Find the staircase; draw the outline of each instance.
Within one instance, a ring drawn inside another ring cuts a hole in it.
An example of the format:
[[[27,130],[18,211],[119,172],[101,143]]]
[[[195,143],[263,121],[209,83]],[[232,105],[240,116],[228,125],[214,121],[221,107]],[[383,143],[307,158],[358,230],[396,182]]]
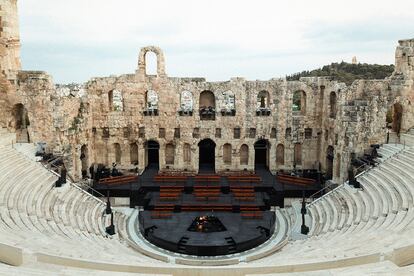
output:
[[[189,239],[189,238],[184,236],[179,240],[178,245],[178,252],[185,254],[187,253],[186,250],[186,245]]]
[[[237,249],[236,247],[236,243],[232,237],[226,237],[225,239],[228,245],[228,254],[232,254],[237,252],[236,249]]]

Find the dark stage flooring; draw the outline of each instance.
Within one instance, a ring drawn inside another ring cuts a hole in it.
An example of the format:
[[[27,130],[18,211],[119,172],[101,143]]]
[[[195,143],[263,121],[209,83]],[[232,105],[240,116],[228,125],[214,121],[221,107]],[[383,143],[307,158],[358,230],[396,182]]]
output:
[[[265,241],[270,237],[274,230],[275,225],[275,213],[268,211],[263,211],[261,219],[242,218],[241,213],[221,212],[186,212],[176,213],[171,217],[167,219],[155,219],[151,217],[152,211],[142,211],[139,218],[140,222],[140,230],[145,237],[151,242],[163,248],[171,251],[193,255],[206,256],[221,255],[245,251],[257,246]],[[207,216],[217,217],[226,229],[225,231],[208,233],[189,231],[189,229],[196,217]]]

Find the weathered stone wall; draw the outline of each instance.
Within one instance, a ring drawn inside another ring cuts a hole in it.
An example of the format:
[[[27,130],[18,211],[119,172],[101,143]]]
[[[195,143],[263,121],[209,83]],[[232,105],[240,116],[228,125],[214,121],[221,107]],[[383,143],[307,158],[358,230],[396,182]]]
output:
[[[19,29],[17,9],[17,0],[2,0],[0,3],[0,64],[1,72],[7,79],[12,80],[16,80],[17,72],[21,69],[20,56],[20,46]]]
[[[400,40],[396,52],[396,69],[392,77],[384,80],[359,80],[349,86],[332,80],[328,77],[302,78],[298,81],[287,81],[283,79],[273,79],[266,81],[249,81],[242,78],[235,78],[222,82],[208,82],[203,78],[169,78],[165,69],[165,58],[161,49],[154,46],[142,48],[138,58],[137,71],[133,74],[92,79],[83,85],[55,86],[50,76],[43,72],[20,71],[18,19],[15,0],[0,0],[0,64],[1,68],[0,81],[0,125],[13,129],[17,123],[12,115],[14,106],[21,104],[26,108],[30,124],[27,129],[32,142],[46,142],[50,150],[65,155],[68,167],[73,175],[79,177],[82,170],[94,163],[109,165],[115,162],[124,168],[136,168],[140,171],[144,171],[148,161],[146,147],[147,141],[157,141],[159,145],[159,160],[160,170],[166,172],[197,172],[199,167],[199,142],[210,138],[215,144],[215,167],[217,172],[234,171],[253,171],[255,167],[255,143],[264,140],[268,149],[267,164],[272,173],[281,170],[320,168],[324,171],[332,170],[333,180],[339,182],[345,179],[352,152],[359,155],[372,144],[385,142],[387,112],[397,102],[403,107],[401,131],[405,131],[414,126],[413,94],[414,70],[414,40]],[[157,57],[157,76],[146,75],[146,52],[154,52]],[[202,120],[206,114],[214,114],[214,120]]]

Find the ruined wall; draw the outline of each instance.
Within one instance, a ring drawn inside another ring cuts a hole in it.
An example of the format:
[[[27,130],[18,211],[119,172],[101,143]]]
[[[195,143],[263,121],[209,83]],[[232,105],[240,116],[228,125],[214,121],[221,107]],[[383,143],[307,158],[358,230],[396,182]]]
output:
[[[414,39],[410,39],[408,40],[400,40],[395,52],[396,66],[395,71],[391,79],[390,86],[395,96],[394,103],[400,103],[402,106],[402,117],[401,132],[405,132],[414,126],[414,105],[413,107],[414,99]]]
[[[149,141],[159,142],[159,169],[164,172],[197,172],[199,167],[199,142],[210,138],[215,144],[215,168],[217,172],[234,171],[253,171],[255,167],[255,145],[267,147],[266,163],[271,171],[298,169],[320,169],[331,173],[334,181],[339,182],[344,181],[352,152],[359,155],[372,144],[384,142],[387,133],[386,122],[387,111],[396,103],[402,104],[401,132],[414,126],[413,108],[414,54],[414,40],[401,40],[396,51],[396,70],[390,79],[374,81],[358,80],[350,86],[332,80],[328,77],[302,78],[298,81],[287,81],[283,79],[273,79],[266,81],[249,81],[242,78],[235,78],[222,82],[208,82],[203,78],[173,78],[166,75],[164,54],[160,48],[152,46],[142,48],[138,58],[137,71],[133,74],[103,78],[95,78],[82,85],[55,86],[50,76],[43,72],[20,71],[18,18],[16,0],[0,0],[0,105],[0,126],[6,126],[17,131],[19,120],[14,117],[16,107],[22,105],[30,125],[26,128],[31,142],[46,142],[50,150],[63,155],[72,174],[79,177],[82,171],[94,163],[109,165],[115,162],[122,168],[144,170],[148,163],[147,145]],[[157,57],[157,75],[147,75],[146,70],[146,52],[153,52]]]
[[[0,3],[0,65],[1,71],[0,73],[10,80],[16,80],[17,72],[21,69],[20,56],[20,46],[19,29],[17,9],[17,0],[2,0]]]
[[[21,69],[20,58],[20,44],[17,9],[17,0],[1,0],[0,3],[0,127],[6,127],[11,117],[11,108],[13,99],[9,99],[15,94],[15,86],[14,88],[17,72]]]

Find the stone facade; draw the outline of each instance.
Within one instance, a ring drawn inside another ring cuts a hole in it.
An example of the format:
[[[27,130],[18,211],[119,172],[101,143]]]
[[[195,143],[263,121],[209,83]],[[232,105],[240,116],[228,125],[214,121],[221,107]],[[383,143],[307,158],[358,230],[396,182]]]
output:
[[[92,79],[83,85],[55,86],[50,76],[43,72],[21,71],[17,43],[7,57],[2,55],[1,63],[3,75],[9,80],[18,79],[5,89],[9,101],[5,104],[0,119],[2,125],[18,130],[21,123],[15,118],[22,115],[13,113],[17,104],[22,104],[27,112],[30,125],[24,124],[31,142],[46,142],[50,150],[64,155],[71,173],[75,178],[81,176],[81,171],[95,163],[110,165],[115,162],[125,169],[137,168],[140,173],[148,166],[148,141],[156,141],[159,145],[159,168],[161,172],[182,173],[197,173],[199,169],[199,143],[208,138],[215,143],[215,172],[240,171],[253,171],[255,167],[255,144],[267,147],[266,162],[270,171],[319,168],[332,174],[333,180],[339,182],[346,179],[351,154],[359,155],[372,144],[385,142],[387,134],[387,114],[397,102],[402,106],[401,124],[398,131],[403,132],[414,126],[412,103],[413,92],[414,40],[404,40],[399,42],[396,53],[396,70],[390,78],[382,80],[358,80],[349,86],[332,80],[328,77],[302,78],[298,81],[279,79],[249,81],[242,78],[235,78],[221,82],[208,82],[203,78],[176,78],[167,76],[165,58],[161,49],[153,46],[142,48],[138,58],[137,71],[133,74]],[[157,75],[146,75],[146,55],[149,51],[157,55]],[[13,37],[18,38],[16,9],[13,13],[3,13],[2,22],[13,22]],[[16,1],[0,0],[1,7],[15,7]],[[1,32],[1,42],[6,41],[5,32]]]

